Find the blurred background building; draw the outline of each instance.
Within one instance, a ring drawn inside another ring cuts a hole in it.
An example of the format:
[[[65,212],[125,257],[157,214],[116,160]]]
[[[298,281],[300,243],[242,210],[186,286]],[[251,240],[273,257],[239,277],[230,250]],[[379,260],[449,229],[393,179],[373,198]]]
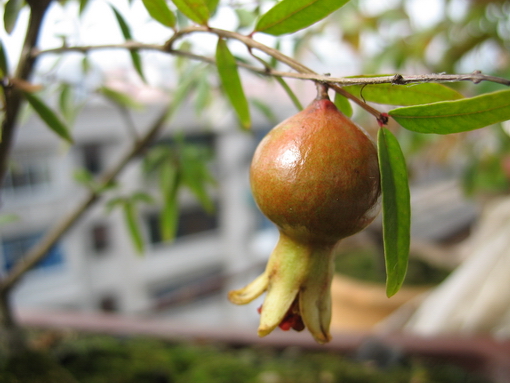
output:
[[[184,190],[180,194],[179,224],[175,240],[171,242],[161,241],[158,204],[140,206],[139,221],[147,246],[143,254],[138,254],[133,246],[120,208],[107,214],[104,203],[98,204],[55,245],[44,260],[25,276],[13,295],[16,308],[24,308],[118,312],[129,314],[153,314],[212,323],[227,323],[246,316],[243,309],[232,310],[226,299],[227,290],[236,282],[235,276],[241,273],[243,278],[237,280],[237,288],[263,268],[276,234],[264,220],[252,202],[248,181],[248,168],[256,143],[271,126],[261,118],[256,118],[253,133],[240,132],[230,115],[221,119],[209,130],[193,119],[190,111],[184,106],[172,123],[185,133],[185,142],[205,147],[213,156],[209,167],[220,183],[209,190],[216,208],[209,214],[190,193]],[[4,214],[16,216],[15,221],[1,228],[0,271],[4,275],[48,229],[70,211],[85,196],[86,188],[75,179],[76,172],[83,168],[95,177],[110,167],[131,144],[131,137],[127,136],[122,117],[112,105],[96,99],[88,104],[78,118],[73,129],[75,144],[71,147],[61,142],[33,115],[27,118],[20,130],[2,197]],[[157,190],[157,182],[143,173],[139,161],[134,161],[121,176],[122,192],[142,190]],[[133,114],[134,126],[146,127],[164,105],[147,105],[143,112]],[[253,243],[256,236],[269,239],[261,251]],[[172,140],[173,133],[170,128],[159,141]],[[106,200],[119,191],[112,191],[102,199]],[[254,321],[258,316],[252,308]]]

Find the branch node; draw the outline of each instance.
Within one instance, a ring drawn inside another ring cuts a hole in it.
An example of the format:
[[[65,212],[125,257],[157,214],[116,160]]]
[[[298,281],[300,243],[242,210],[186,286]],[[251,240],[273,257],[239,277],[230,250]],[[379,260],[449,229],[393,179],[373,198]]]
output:
[[[472,72],[473,77],[472,80],[472,81],[474,84],[478,84],[483,80],[482,76],[482,72],[480,70],[476,70]]]
[[[400,74],[395,74],[392,79],[392,84],[395,85],[405,85],[406,83],[403,76]]]
[[[389,121],[389,117],[388,113],[380,113],[379,118],[378,116],[377,121],[379,125],[381,128],[385,125],[387,125]]]

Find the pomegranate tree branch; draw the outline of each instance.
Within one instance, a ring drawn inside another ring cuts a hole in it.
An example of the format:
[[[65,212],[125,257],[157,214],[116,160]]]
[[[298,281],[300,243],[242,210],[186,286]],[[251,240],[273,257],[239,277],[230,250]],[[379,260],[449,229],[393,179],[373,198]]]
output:
[[[262,75],[325,82],[331,84],[333,89],[356,102],[365,105],[365,103],[347,92],[340,90],[342,86],[357,85],[370,85],[385,84],[402,85],[433,82],[437,83],[469,81],[477,84],[483,81],[498,83],[503,85],[510,86],[510,80],[504,78],[482,74],[479,70],[469,74],[434,74],[404,75],[398,74],[386,76],[368,77],[335,77],[318,74],[295,60],[274,49],[257,42],[251,38],[234,32],[202,27],[191,27],[178,32],[164,45],[148,44],[133,41],[129,41],[122,44],[114,44],[79,46],[67,46],[44,50],[33,50],[32,55],[35,57],[46,54],[59,54],[67,52],[80,52],[84,53],[94,50],[117,49],[140,50],[153,50],[204,62],[215,65],[215,60],[212,58],[172,48],[174,42],[185,35],[194,32],[208,32],[215,33],[221,37],[240,39],[249,49],[258,49],[286,64],[297,72],[292,72],[275,70],[266,66],[263,68],[241,62],[238,62],[238,66]]]

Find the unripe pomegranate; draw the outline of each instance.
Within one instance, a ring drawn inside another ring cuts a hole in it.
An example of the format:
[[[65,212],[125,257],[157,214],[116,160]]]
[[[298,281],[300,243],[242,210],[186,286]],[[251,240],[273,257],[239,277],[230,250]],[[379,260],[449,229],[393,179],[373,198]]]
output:
[[[251,164],[250,178],[253,195],[259,208],[279,228],[280,238],[270,258],[264,273],[244,288],[230,293],[229,297],[232,302],[239,304],[248,303],[267,290],[267,294],[261,310],[261,320],[258,332],[260,336],[266,335],[278,326],[284,329],[294,328],[299,331],[307,327],[317,341],[323,343],[330,340],[329,328],[331,319],[331,307],[330,288],[334,270],[333,248],[341,239],[356,233],[366,227],[375,217],[378,212],[380,191],[380,184],[377,153],[374,145],[366,133],[338,110],[328,97],[326,85],[318,84],[318,97],[304,110],[282,122],[270,131],[257,148]]]

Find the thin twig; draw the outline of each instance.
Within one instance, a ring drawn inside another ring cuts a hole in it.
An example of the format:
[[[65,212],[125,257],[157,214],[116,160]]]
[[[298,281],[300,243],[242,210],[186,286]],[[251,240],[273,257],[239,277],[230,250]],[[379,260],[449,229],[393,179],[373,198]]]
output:
[[[478,71],[468,74],[446,74],[442,73],[436,74],[404,75],[398,74],[394,75],[371,77],[334,77],[312,73],[300,73],[274,70],[270,68],[261,68],[241,62],[238,62],[238,66],[259,74],[271,76],[297,79],[318,81],[336,84],[340,86],[389,84],[400,85],[435,82],[440,83],[469,81],[477,84],[483,81],[498,83],[503,85],[510,86],[510,80],[496,76],[486,75]],[[212,64],[216,61],[212,58],[177,49],[168,49],[168,47],[162,45],[148,44],[130,41],[125,43],[117,44],[78,46],[69,46],[44,50],[33,50],[32,56],[36,57],[41,55],[50,54],[59,54],[67,52],[80,52],[85,53],[92,50],[119,49],[138,50],[153,50],[162,52]]]

